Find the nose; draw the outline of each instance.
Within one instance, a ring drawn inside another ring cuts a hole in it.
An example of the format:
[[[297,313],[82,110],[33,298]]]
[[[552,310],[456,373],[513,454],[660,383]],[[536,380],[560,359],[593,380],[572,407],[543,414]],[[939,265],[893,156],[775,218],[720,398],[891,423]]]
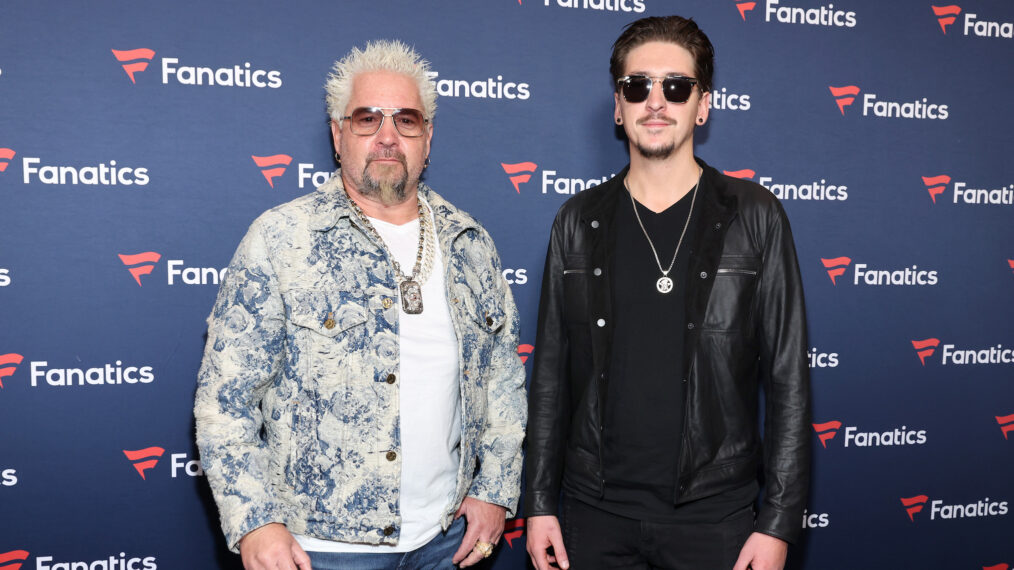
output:
[[[666,106],[667,102],[664,96],[663,87],[661,80],[653,80],[652,87],[646,102],[647,109],[654,112],[662,110]]]
[[[378,143],[388,146],[397,144],[400,136],[396,129],[394,117],[385,116],[381,126],[376,135]]]

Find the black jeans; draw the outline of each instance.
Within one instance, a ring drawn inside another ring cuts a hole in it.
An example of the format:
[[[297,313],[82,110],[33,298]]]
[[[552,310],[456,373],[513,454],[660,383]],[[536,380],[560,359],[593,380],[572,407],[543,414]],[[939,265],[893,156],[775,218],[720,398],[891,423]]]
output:
[[[642,521],[608,513],[564,494],[561,506],[561,522],[565,547],[572,569],[577,570],[608,569],[732,570],[742,547],[754,528],[754,515],[752,506],[737,512],[718,523],[671,524]]]

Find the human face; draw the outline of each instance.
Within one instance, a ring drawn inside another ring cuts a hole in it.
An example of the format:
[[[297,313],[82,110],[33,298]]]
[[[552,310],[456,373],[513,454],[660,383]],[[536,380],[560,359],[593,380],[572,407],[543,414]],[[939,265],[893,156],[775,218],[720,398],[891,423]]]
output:
[[[404,137],[397,131],[393,120],[385,119],[380,129],[373,135],[363,136],[352,134],[347,119],[340,124],[333,120],[331,125],[334,144],[341,158],[343,184],[350,190],[389,206],[399,204],[414,195],[430,146],[432,135],[432,123],[427,123],[425,135],[418,137]],[[410,108],[422,110],[423,104],[415,81],[408,76],[386,71],[361,73],[354,78],[351,96],[343,115],[348,115],[358,107]]]
[[[631,146],[631,152],[636,151],[641,157],[651,160],[664,160],[676,154],[692,154],[693,131],[697,124],[698,116],[707,121],[709,94],[703,94],[696,85],[686,103],[671,103],[665,99],[660,85],[656,83],[645,101],[638,103],[626,102],[620,93],[615,93],[615,118],[621,120]],[[696,77],[693,58],[688,50],[674,43],[656,41],[643,44],[630,51],[626,57],[624,75],[640,74],[654,77],[674,75]]]

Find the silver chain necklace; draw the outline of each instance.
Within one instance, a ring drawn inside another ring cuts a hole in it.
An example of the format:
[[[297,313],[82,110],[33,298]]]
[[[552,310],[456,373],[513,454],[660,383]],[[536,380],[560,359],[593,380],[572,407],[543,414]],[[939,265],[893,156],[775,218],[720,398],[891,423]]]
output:
[[[637,206],[625,177],[623,182],[630,198],[634,213],[640,227],[650,246],[659,269],[662,275],[656,282],[656,289],[661,293],[666,294],[672,291],[673,287],[673,281],[668,275],[675,263],[676,258],[689,225],[695,203],[697,190],[704,170],[701,170],[696,183],[692,191],[693,193],[689,212],[672,259],[667,269],[663,269],[656,249],[648,233],[645,228],[637,210]]]
[[[432,266],[434,254],[433,250],[435,238],[429,228],[428,207],[422,199],[418,197],[418,216],[420,227],[419,243],[415,263],[411,275],[406,277],[401,271],[401,267],[379,233],[359,206],[351,197],[346,189],[346,195],[359,220],[374,239],[384,248],[392,262],[396,278],[399,285],[402,307],[406,314],[419,314],[423,312],[422,285],[428,277]]]

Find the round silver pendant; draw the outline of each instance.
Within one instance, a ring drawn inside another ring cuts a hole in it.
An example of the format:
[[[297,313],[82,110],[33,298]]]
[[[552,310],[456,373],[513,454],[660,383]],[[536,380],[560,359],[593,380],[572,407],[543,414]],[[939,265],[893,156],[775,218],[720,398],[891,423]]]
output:
[[[657,290],[661,293],[665,294],[670,292],[673,288],[673,280],[665,275],[657,280],[656,285]]]

